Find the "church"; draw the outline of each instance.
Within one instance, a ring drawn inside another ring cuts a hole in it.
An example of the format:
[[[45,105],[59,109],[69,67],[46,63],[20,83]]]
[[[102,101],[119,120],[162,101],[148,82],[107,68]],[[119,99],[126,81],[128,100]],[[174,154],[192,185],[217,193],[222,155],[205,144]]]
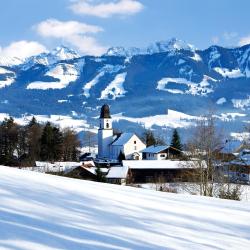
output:
[[[117,135],[113,134],[112,122],[112,118],[111,118],[109,106],[106,103],[101,109],[99,121],[98,140],[98,158],[101,159],[113,160],[117,160],[120,152],[124,153],[126,160],[142,160],[142,152],[146,147],[146,146],[135,133],[124,133]]]

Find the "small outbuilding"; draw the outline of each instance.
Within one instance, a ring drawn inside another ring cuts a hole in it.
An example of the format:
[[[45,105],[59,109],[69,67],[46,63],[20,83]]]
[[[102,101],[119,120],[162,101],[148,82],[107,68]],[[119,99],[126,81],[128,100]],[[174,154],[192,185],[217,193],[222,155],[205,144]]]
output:
[[[114,166],[110,168],[108,174],[106,175],[106,179],[108,183],[117,184],[125,185],[128,177],[128,170],[129,170],[127,166]]]

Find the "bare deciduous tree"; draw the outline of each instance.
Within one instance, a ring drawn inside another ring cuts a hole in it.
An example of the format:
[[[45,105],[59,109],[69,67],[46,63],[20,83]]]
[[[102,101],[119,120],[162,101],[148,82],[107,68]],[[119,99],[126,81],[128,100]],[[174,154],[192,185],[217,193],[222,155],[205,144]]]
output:
[[[192,171],[188,171],[189,178],[193,183],[197,183],[197,185],[194,184],[198,190],[200,195],[207,196],[215,196],[215,193],[217,193],[220,185],[219,184],[223,182],[223,178],[219,175],[216,169],[217,156],[222,144],[222,134],[217,131],[215,124],[215,120],[214,116],[211,112],[210,114],[198,120],[196,126],[193,136],[188,144],[189,158],[189,164],[193,165],[188,167],[195,169]]]

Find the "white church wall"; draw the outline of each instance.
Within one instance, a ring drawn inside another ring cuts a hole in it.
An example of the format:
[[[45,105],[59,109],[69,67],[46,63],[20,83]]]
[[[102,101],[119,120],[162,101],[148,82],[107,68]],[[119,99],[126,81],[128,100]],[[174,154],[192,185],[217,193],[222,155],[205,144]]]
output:
[[[106,130],[100,129],[98,132],[98,157],[101,158],[110,158],[110,144],[112,143],[113,139],[113,130],[111,129],[104,129]]]
[[[133,154],[135,153],[139,153],[140,157],[140,159],[142,158],[141,155],[140,151],[144,150],[146,147],[146,145],[135,135],[133,135],[129,141],[124,145],[124,152],[126,159],[133,159]]]

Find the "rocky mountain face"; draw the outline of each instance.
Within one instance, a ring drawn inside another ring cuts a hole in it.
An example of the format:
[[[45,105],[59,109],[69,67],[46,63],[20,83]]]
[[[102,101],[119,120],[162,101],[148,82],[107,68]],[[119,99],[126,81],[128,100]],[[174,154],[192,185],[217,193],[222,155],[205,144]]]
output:
[[[149,117],[166,114],[167,110],[172,110],[195,116],[205,114],[211,105],[219,118],[226,123],[230,122],[232,128],[240,127],[250,120],[250,45],[237,48],[225,48],[217,46],[212,46],[205,50],[199,50],[192,46],[174,38],[165,42],[157,42],[144,49],[136,48],[125,49],[121,47],[111,48],[101,57],[85,56],[81,57],[74,51],[65,47],[59,47],[49,53],[44,53],[22,61],[17,58],[0,58],[0,113],[7,113],[16,117],[26,114],[45,115],[68,115],[86,119],[91,124],[95,124],[99,111],[100,106],[104,103],[110,104],[113,115],[121,113],[125,117],[136,118]]]

